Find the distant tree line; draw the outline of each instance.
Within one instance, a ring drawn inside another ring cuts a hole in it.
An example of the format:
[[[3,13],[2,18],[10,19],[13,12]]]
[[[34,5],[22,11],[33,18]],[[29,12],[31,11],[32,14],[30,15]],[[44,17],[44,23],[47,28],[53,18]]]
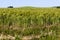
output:
[[[52,8],[60,8],[60,6],[55,6]]]
[[[60,6],[55,7],[58,8],[60,8]]]
[[[13,8],[13,6],[8,6],[8,8]]]
[[[53,8],[60,8],[60,6],[53,6]],[[8,8],[13,8],[13,6],[8,6]]]

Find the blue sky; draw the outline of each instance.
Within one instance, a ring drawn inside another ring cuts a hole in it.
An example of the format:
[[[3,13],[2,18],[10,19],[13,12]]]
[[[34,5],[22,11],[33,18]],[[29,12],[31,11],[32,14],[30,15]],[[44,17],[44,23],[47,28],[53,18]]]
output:
[[[45,7],[56,6],[60,6],[60,0],[0,0],[0,7],[5,7],[12,6],[17,7],[28,6],[41,7]]]

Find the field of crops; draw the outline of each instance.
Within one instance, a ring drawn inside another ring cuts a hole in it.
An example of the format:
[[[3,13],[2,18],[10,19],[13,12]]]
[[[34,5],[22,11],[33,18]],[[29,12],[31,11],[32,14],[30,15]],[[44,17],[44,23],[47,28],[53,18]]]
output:
[[[22,8],[0,8],[0,38],[1,40],[9,40],[9,38],[7,38],[8,37],[11,36],[12,38],[11,40],[13,40],[14,37],[14,40],[28,40],[31,39],[31,40],[60,40],[60,9],[57,8],[30,8],[30,7],[26,7],[25,9],[23,6]],[[4,38],[2,38],[3,36]],[[4,37],[5,36],[5,37]],[[6,37],[6,38],[5,38]]]

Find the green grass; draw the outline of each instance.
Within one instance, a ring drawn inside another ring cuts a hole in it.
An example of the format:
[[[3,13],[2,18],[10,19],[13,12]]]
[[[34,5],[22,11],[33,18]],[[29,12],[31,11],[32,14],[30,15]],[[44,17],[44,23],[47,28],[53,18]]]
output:
[[[40,39],[43,40],[58,40],[57,35],[60,35],[58,32],[60,32],[60,30],[57,29],[60,29],[60,9],[54,8],[38,8],[30,7],[32,8],[26,7],[27,8],[22,7],[24,8],[0,8],[0,31],[1,35],[2,33],[6,35],[10,35],[15,36],[15,34],[23,37],[24,36],[38,35],[41,35],[39,39],[40,40]],[[16,40],[20,40],[18,39],[20,38],[16,39]],[[50,34],[49,35],[49,33],[50,33]],[[34,39],[33,38],[33,40],[34,40]]]

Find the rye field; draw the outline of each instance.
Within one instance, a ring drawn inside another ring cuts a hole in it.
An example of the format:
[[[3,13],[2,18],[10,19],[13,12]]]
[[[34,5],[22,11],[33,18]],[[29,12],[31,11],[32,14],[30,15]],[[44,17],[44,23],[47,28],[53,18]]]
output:
[[[23,7],[21,8],[0,8],[0,40],[60,40],[60,8],[41,8],[27,7]]]

